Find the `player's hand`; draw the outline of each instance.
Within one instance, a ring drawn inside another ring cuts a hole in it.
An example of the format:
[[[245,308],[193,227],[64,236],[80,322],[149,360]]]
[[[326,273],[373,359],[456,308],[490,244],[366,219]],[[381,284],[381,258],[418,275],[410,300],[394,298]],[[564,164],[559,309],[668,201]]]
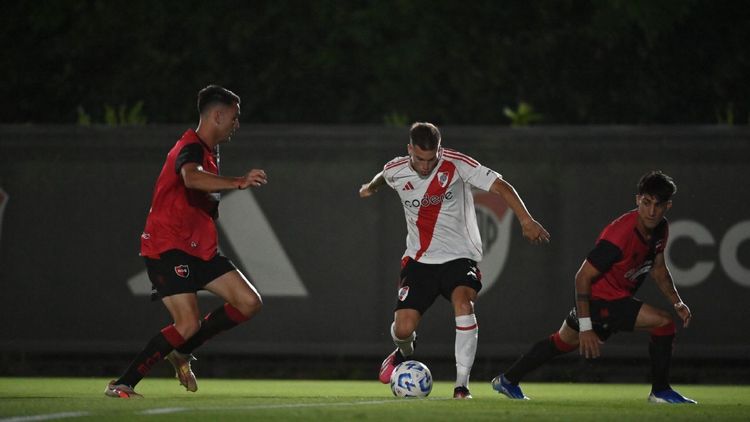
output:
[[[681,318],[683,323],[683,327],[688,327],[690,322],[692,318],[692,314],[688,306],[682,302],[676,306],[675,305],[675,310],[680,318]]]
[[[540,223],[533,219],[525,220],[522,224],[521,223],[523,236],[532,244],[544,244],[549,243],[550,239],[550,235],[544,227]]]
[[[370,183],[365,183],[360,187],[359,192],[359,196],[362,198],[368,197],[374,194],[377,190],[377,189],[374,190],[370,189]]]
[[[600,356],[600,344],[604,344],[593,330],[587,330],[589,331],[579,332],[579,353],[587,359],[592,358],[596,358]]]
[[[240,182],[238,186],[239,189],[245,189],[249,187],[256,187],[267,184],[267,177],[265,171],[261,169],[253,169],[244,175]]]

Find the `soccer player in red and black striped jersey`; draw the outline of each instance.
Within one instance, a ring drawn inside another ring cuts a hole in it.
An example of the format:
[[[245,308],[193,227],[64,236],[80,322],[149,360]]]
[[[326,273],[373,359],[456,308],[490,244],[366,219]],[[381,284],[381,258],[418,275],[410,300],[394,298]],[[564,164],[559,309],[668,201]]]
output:
[[[169,152],[155,186],[151,206],[141,238],[141,252],[152,284],[174,321],[155,335],[135,358],[122,376],[108,384],[105,390],[107,396],[119,398],[141,397],[134,390],[135,386],[157,362],[166,359],[173,365],[180,383],[189,391],[197,391],[197,383],[190,366],[193,350],[215,335],[253,317],[262,307],[261,297],[255,288],[230,260],[219,253],[215,220],[218,216],[220,192],[262,186],[268,182],[263,169],[253,169],[239,177],[220,176],[219,171],[219,144],[227,142],[239,127],[240,97],[221,86],[211,85],[198,92],[198,108],[200,119],[197,129],[188,129]],[[209,313],[201,320],[197,300],[197,292],[203,288],[224,299],[226,303]]]
[[[651,171],[642,176],[638,183],[636,199],[637,208],[615,219],[600,234],[593,249],[582,264],[575,277],[576,303],[558,331],[536,343],[506,371],[492,380],[493,389],[513,399],[527,399],[518,385],[525,375],[556,356],[578,349],[585,358],[597,358],[600,354],[600,347],[614,332],[623,331],[644,330],[650,333],[649,353],[651,360],[652,391],[647,400],[656,403],[696,403],[694,400],[684,397],[671,388],[668,377],[676,328],[670,313],[639,301],[634,295],[649,273],[686,328],[692,317],[691,311],[678,294],[663,254],[668,238],[668,223],[664,216],[672,206],[672,196],[677,192],[673,179],[660,171]]]
[[[451,301],[454,309],[456,329],[455,351],[457,374],[453,398],[464,399],[471,398],[468,385],[477,345],[478,326],[474,311],[474,303],[481,288],[481,273],[476,265],[482,258],[482,243],[478,229],[471,186],[499,195],[513,211],[521,224],[524,236],[533,243],[547,243],[550,235],[530,214],[515,189],[496,172],[482,165],[469,156],[441,146],[441,136],[437,127],[429,123],[413,123],[410,132],[410,141],[407,147],[408,156],[394,158],[368,183],[362,185],[359,192],[361,197],[371,196],[381,186],[386,184],[399,194],[407,223],[407,247],[402,260],[402,271],[394,320],[390,332],[397,349],[384,360],[379,375],[380,382],[388,383],[395,366],[413,353],[417,327],[423,315],[439,295]]]

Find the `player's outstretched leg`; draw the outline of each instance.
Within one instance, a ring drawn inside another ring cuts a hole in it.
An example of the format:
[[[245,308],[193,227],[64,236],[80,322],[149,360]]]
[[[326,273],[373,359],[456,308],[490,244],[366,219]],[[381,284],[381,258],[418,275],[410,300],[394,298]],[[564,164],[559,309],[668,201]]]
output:
[[[166,356],[166,360],[170,362],[175,370],[175,376],[179,381],[181,385],[185,387],[188,392],[196,392],[198,388],[196,378],[191,368],[190,362],[197,359],[191,354],[183,354],[176,350],[174,350]]]
[[[133,360],[125,372],[119,379],[111,381],[105,389],[105,395],[115,398],[124,398],[141,397],[139,394],[135,393],[134,388],[150,370],[153,366],[163,359],[165,355],[169,354],[173,349],[182,345],[185,341],[174,325],[169,325],[160,331],[157,335],[153,337],[145,347]]]
[[[566,343],[562,338],[559,332],[555,332],[550,336],[535,343],[527,353],[523,355],[504,373],[502,373],[493,379],[491,383],[494,390],[512,399],[529,399],[523,393],[518,385],[521,379],[527,374],[555,357],[572,351],[576,349],[577,345]],[[564,322],[562,330],[570,330]]]

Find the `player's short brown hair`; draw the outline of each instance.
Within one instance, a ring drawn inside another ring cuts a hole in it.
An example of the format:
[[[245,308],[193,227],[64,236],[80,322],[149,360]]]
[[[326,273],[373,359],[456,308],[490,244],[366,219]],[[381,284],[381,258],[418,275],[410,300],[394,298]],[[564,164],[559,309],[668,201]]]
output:
[[[640,179],[637,188],[638,195],[648,194],[656,198],[661,202],[669,201],[676,192],[677,188],[675,183],[671,177],[658,170],[652,170],[643,175]]]
[[[441,138],[440,132],[436,126],[430,123],[424,122],[415,122],[410,129],[410,141],[411,145],[418,146],[422,149],[431,151],[436,149],[440,146]]]
[[[218,85],[209,85],[199,91],[197,105],[199,113],[202,114],[210,106],[218,103],[230,106],[235,103],[240,104],[240,97],[231,91]]]

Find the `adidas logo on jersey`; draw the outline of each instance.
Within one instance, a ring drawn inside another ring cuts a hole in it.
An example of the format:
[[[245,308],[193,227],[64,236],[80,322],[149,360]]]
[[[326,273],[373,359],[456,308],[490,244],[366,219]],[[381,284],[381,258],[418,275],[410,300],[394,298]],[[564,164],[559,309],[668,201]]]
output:
[[[402,189],[402,191],[404,191],[413,190],[414,188],[411,182],[407,182]]]

